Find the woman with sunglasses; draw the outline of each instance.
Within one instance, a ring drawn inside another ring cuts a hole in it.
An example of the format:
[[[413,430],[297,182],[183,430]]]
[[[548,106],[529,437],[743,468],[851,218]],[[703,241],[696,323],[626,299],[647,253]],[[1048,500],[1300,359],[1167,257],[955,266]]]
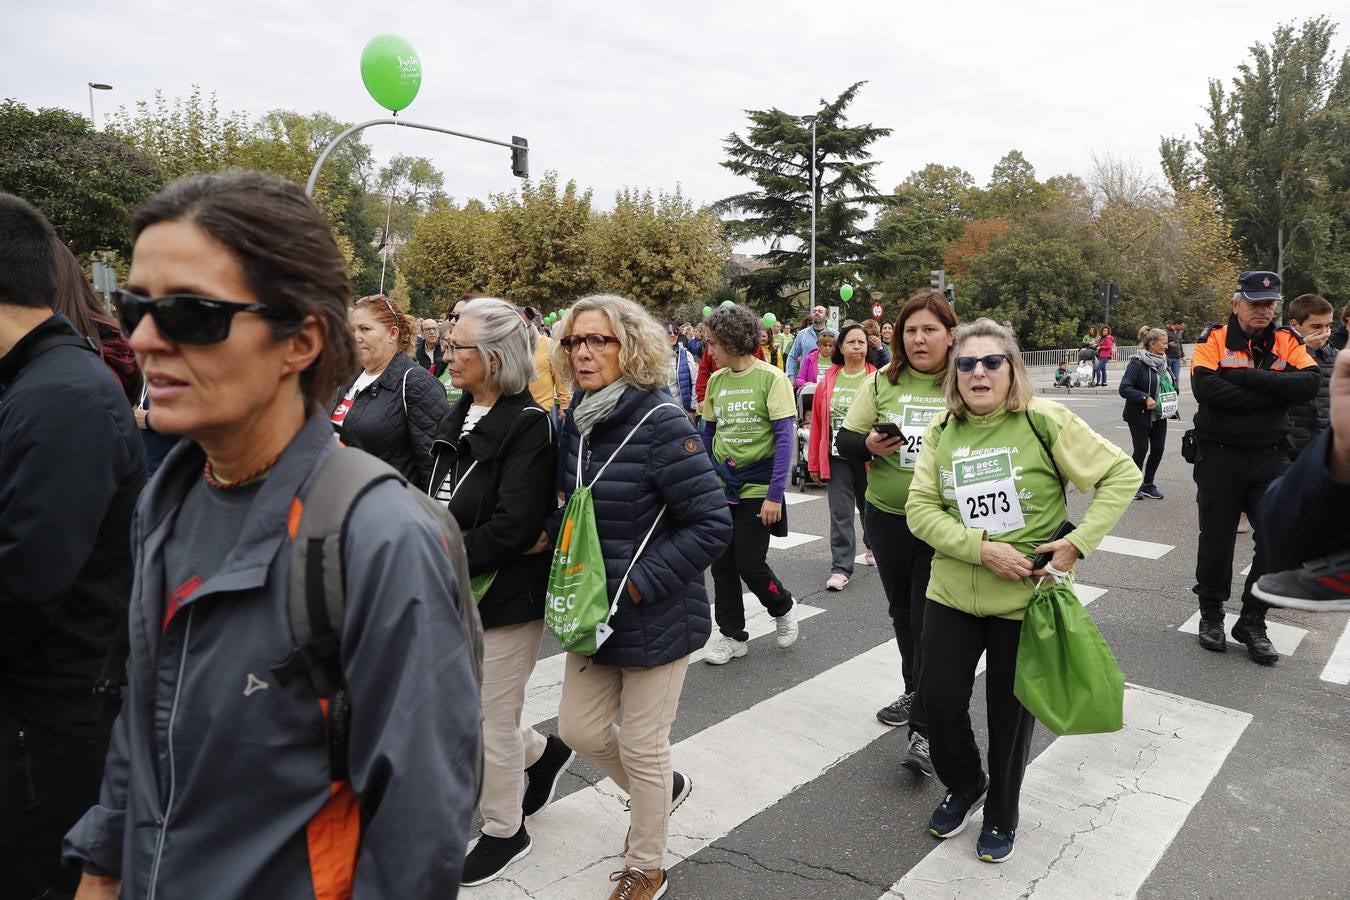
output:
[[[925,600],[934,550],[911,533],[905,505],[928,423],[944,411],[943,379],[946,374],[956,316],[943,293],[923,289],[908,299],[893,327],[893,360],[861,386],[836,438],[840,452],[856,464],[868,463],[863,522],[875,559],[900,653],[902,690],[895,701],[877,711],[876,719],[891,727],[909,726],[908,748],[901,764],[918,776],[933,775],[923,706],[918,693]]]
[[[857,541],[853,518],[854,510],[863,513],[863,495],[866,478],[866,463],[842,458],[836,442],[836,436],[865,379],[877,370],[867,362],[868,343],[864,328],[859,323],[849,323],[842,327],[830,360],[831,364],[816,391],[811,412],[810,439],[808,446],[808,471],[814,483],[828,482],[828,501],[830,516],[831,570],[825,586],[828,591],[842,591],[848,584],[854,568]],[[867,558],[872,559],[871,550],[867,549]]]
[[[591,489],[610,598],[618,600],[608,624],[613,631],[592,657],[567,653],[559,716],[561,740],[588,757],[630,797],[631,814],[622,870],[612,874],[612,900],[648,900],[666,893],[667,817],[688,797],[693,781],[671,768],[669,737],[691,654],[705,644],[711,627],[703,573],[726,544],[731,527],[722,493],[691,420],[667,392],[668,358],[662,327],[636,303],[612,294],[581,298],[560,320],[553,360],[557,373],[577,391],[559,437],[558,492],[567,498],[583,483]],[[560,527],[561,513],[553,517],[537,548],[545,549]]]
[[[411,355],[414,319],[402,313],[387,296],[375,295],[358,299],[351,314],[351,326],[362,371],[348,383],[331,412],[331,423],[345,445],[361,449],[387,462],[418,488],[428,489],[431,465],[431,445],[440,422],[449,409],[445,389],[430,372],[418,365]]]
[[[1038,398],[1010,330],[986,318],[955,329],[952,365],[945,378],[946,411],[934,419],[924,438],[905,508],[913,534],[934,549],[922,635],[922,666],[919,689],[928,724],[932,761],[948,792],[929,820],[929,833],[943,839],[962,832],[979,800],[988,794],[976,854],[985,862],[1002,862],[1012,856],[1020,791],[1035,721],[1012,693],[1022,618],[1039,577],[1065,577],[1080,558],[1093,551],[1128,507],[1140,483],[1140,473],[1129,456],[1061,404]],[[985,688],[989,729],[989,773],[984,772],[970,723],[969,702],[980,655],[987,655]],[[1050,540],[1067,520],[1066,483],[1093,497],[1080,522],[1064,537]],[[1033,568],[1033,555],[1051,554],[1044,568]]]
[[[306,676],[284,678],[273,669],[292,655],[290,537],[303,519],[306,487],[338,447],[327,414],[336,389],[357,362],[348,323],[349,273],[324,217],[298,187],[273,176],[238,172],[185,178],[170,185],[136,214],[129,287],[118,299],[119,316],[149,385],[159,426],[184,437],[141,496],[133,528],[136,574],[130,604],[127,679],[99,801],[66,837],[65,862],[83,869],[80,898],[175,897],[454,896],[473,810],[479,741],[479,692],[456,607],[457,590],[441,530],[406,488],[393,479],[372,486],[350,506],[339,556],[347,603],[338,638],[349,737],[340,760],[325,737],[329,711]]]

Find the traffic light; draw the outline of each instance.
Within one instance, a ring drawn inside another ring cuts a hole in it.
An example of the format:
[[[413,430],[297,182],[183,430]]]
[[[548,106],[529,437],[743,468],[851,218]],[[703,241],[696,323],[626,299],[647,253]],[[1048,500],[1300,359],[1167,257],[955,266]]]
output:
[[[943,291],[950,305],[954,306],[956,300],[955,287],[955,283],[954,282],[946,284],[944,291]]]
[[[528,142],[524,137],[512,136],[512,172],[516,177],[529,178],[528,161]]]
[[[945,271],[941,269],[930,271],[930,285],[931,289],[941,292],[945,292]]]

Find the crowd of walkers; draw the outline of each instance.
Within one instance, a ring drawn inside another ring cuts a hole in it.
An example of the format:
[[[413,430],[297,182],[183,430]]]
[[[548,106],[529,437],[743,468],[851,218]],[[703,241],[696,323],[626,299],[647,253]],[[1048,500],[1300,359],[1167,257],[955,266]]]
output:
[[[1020,630],[1037,578],[1066,575],[1101,542],[1135,496],[1162,496],[1153,482],[1177,395],[1171,329],[1146,331],[1121,380],[1134,460],[1062,405],[1037,396],[1010,328],[984,318],[962,325],[942,293],[924,290],[907,300],[894,322],[827,324],[820,306],[794,335],[736,304],[719,307],[696,326],[657,321],[634,300],[602,293],[577,300],[550,329],[534,310],[484,295],[459,297],[443,322],[413,319],[384,294],[353,300],[342,256],[322,216],[298,188],[266,175],[235,173],[178,180],[135,214],[130,272],[110,318],[44,217],[20,199],[0,194],[0,703],[0,862],[8,897],[446,897],[501,876],[532,850],[536,822],[577,753],[586,756],[629,797],[629,828],[611,897],[638,900],[665,895],[669,817],[693,791],[699,773],[679,770],[669,742],[691,655],[722,666],[749,653],[744,586],[772,619],[777,647],[786,652],[801,636],[794,594],[768,563],[770,536],[787,534],[786,481],[799,453],[813,482],[828,485],[832,591],[848,586],[859,545],[878,572],[901,663],[876,719],[909,732],[903,766],[948,788],[927,826],[936,839],[956,836],[988,796],[975,854],[991,863],[1011,857],[1034,720],[1012,693]],[[593,540],[607,614],[590,649],[566,651],[556,735],[523,720],[526,688],[555,614],[573,609],[556,571],[582,538]],[[987,659],[988,767],[982,763],[968,709],[980,658]],[[1291,311],[1311,348],[1331,343],[1331,309],[1310,301]],[[1078,524],[1066,531],[1068,485],[1093,497]],[[590,504],[590,533],[574,532],[573,499]],[[1104,328],[1092,346],[1102,364],[1115,355],[1114,340]],[[1307,410],[1310,441],[1326,408],[1324,394]]]

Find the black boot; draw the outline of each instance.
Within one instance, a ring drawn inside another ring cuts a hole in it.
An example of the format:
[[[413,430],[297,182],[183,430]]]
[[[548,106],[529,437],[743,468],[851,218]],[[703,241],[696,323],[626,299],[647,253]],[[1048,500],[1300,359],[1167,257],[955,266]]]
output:
[[[1265,622],[1261,621],[1240,619],[1233,628],[1231,633],[1234,639],[1246,645],[1249,657],[1254,661],[1263,665],[1274,665],[1280,657],[1267,636]]]
[[[1225,652],[1227,643],[1224,631],[1225,620],[1222,611],[1215,613],[1207,613],[1202,610],[1198,630],[1198,642],[1204,649],[1216,652]]]

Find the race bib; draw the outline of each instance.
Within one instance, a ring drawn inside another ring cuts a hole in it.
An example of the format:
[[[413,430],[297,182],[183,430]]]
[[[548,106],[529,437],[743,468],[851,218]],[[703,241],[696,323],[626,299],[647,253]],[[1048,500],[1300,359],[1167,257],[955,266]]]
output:
[[[837,448],[837,438],[844,421],[845,416],[832,416],[830,421],[831,431],[831,438],[830,453],[831,457],[841,457],[842,455]]]
[[[1025,522],[1014,477],[1010,454],[1005,450],[984,453],[967,459],[954,460],[953,474],[956,498],[962,519],[967,527],[982,529],[989,535],[997,535],[1023,529]]]
[[[1179,396],[1177,392],[1173,391],[1171,392],[1160,392],[1158,400],[1158,411],[1163,419],[1171,418],[1177,414],[1179,407]]]
[[[902,469],[914,470],[923,444],[923,436],[932,420],[944,408],[938,407],[907,405],[903,407],[898,423],[901,428],[901,436],[904,442],[900,448],[900,464]]]

